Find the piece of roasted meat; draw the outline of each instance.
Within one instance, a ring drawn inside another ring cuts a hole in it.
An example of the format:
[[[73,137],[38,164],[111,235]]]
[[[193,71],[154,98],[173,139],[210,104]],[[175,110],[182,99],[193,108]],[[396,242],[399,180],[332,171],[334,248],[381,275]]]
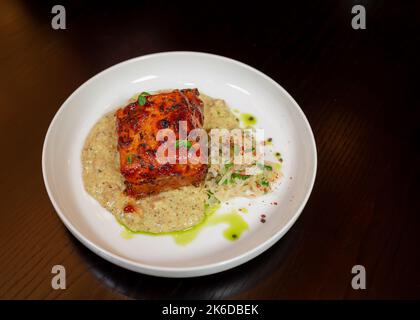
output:
[[[184,164],[176,163],[167,163],[161,164],[156,157],[157,150],[163,142],[157,141],[156,136],[160,129],[171,129],[179,140],[179,121],[187,121],[187,134],[194,129],[203,127],[203,104],[199,97],[198,89],[186,89],[169,92],[143,96],[137,101],[129,104],[125,107],[117,110],[116,115],[118,138],[118,149],[120,156],[120,170],[125,179],[126,194],[137,198],[188,185],[198,185],[204,180],[207,170],[207,164],[188,162]]]

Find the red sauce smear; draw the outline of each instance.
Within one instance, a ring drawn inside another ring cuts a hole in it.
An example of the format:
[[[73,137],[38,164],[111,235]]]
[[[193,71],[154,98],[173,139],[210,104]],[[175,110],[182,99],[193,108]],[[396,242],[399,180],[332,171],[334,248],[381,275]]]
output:
[[[124,208],[124,212],[127,213],[132,213],[136,211],[134,207],[131,205],[126,205]]]

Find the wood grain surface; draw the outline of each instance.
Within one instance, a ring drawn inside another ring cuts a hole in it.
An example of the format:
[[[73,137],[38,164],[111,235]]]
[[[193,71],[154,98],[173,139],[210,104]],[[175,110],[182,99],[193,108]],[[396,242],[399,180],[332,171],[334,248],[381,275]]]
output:
[[[350,1],[281,1],[275,8],[258,1],[252,5],[223,3],[135,1],[110,3],[92,1],[59,2],[67,9],[67,30],[52,30],[51,25],[53,2],[17,1],[0,1],[0,142],[3,155],[0,159],[0,299],[148,299],[152,298],[265,299],[420,299],[420,260],[419,155],[418,151],[419,115],[418,93],[420,8],[418,2]],[[63,101],[82,83],[103,69],[130,58],[150,53],[170,50],[189,50],[209,52],[231,57],[257,68],[277,81],[297,100],[310,122],[317,142],[319,166],[314,190],[307,205],[297,223],[275,246],[248,263],[224,273],[193,279],[165,279],[136,274],[113,265],[95,255],[78,242],[66,229],[54,211],[44,187],[41,168],[42,143],[50,122]],[[65,265],[67,273],[67,289],[54,291],[51,286],[51,267],[57,264]],[[352,5],[364,4],[367,12],[367,30],[351,29]],[[353,290],[351,286],[353,265],[364,265],[367,275],[367,290]]]

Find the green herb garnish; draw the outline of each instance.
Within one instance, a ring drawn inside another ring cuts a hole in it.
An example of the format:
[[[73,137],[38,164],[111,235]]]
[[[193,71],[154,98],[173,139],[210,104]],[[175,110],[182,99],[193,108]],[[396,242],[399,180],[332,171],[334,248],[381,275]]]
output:
[[[233,167],[234,164],[232,163],[229,163],[225,164],[224,168],[227,170],[232,167]]]
[[[130,166],[132,164],[132,160],[133,160],[132,158],[132,154],[129,154],[127,157],[127,162]]]
[[[144,106],[145,105],[147,101],[146,97],[151,95],[147,92],[142,92],[138,97],[138,102],[140,106]]]
[[[272,171],[273,170],[272,166],[268,165],[264,165],[260,163],[257,163],[257,167],[261,169],[262,170]]]
[[[250,175],[243,175],[239,173],[232,173],[231,178],[234,179],[246,180],[246,179],[250,178]]]
[[[192,143],[191,141],[183,140],[176,140],[175,144],[175,148],[178,148],[184,146],[182,147],[187,147],[187,149],[190,149],[192,147]]]
[[[218,204],[220,204],[220,200],[214,195],[214,193],[209,190],[207,191],[208,199],[206,203],[206,205],[211,206]]]
[[[268,187],[269,186],[269,182],[267,180],[263,179],[261,182],[261,185],[265,187]]]

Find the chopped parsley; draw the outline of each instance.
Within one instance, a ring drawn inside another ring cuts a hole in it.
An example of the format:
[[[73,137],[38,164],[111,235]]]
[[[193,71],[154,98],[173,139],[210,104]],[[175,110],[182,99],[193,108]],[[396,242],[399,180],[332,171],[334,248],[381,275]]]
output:
[[[133,160],[133,155],[131,154],[130,153],[127,157],[127,162],[130,166],[132,164]]]
[[[176,140],[175,144],[175,148],[183,147],[187,147],[185,148],[190,149],[192,146],[192,142],[187,140]]]
[[[267,180],[263,179],[261,182],[261,185],[265,187],[268,187],[269,186],[269,182]]]
[[[147,101],[146,97],[151,95],[147,92],[142,92],[138,97],[138,102],[140,106],[144,106],[145,105]]]
[[[258,168],[260,168],[262,170],[272,171],[273,169],[273,167],[269,165],[264,165],[260,163],[257,163]]]
[[[233,167],[234,164],[232,163],[229,163],[225,164],[224,168],[227,170],[232,167]]]
[[[246,180],[246,179],[250,178],[250,175],[243,175],[239,173],[232,173],[231,178],[234,179]]]

